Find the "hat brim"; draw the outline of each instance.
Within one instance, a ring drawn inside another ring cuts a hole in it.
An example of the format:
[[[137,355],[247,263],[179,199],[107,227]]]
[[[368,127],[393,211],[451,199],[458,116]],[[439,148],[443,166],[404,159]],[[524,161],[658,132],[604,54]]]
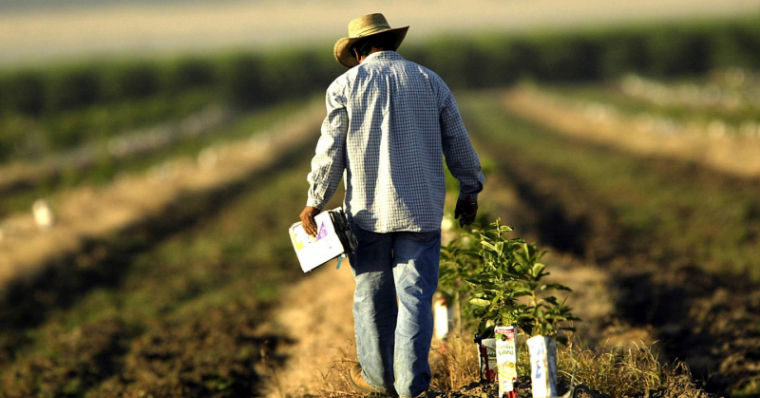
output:
[[[409,26],[397,28],[390,28],[378,31],[368,35],[356,37],[345,37],[338,40],[334,46],[334,56],[337,62],[344,66],[349,68],[357,65],[358,63],[354,55],[351,50],[352,46],[358,41],[362,39],[384,33],[393,34],[396,38],[393,50],[396,50],[400,45],[404,39],[409,28]]]

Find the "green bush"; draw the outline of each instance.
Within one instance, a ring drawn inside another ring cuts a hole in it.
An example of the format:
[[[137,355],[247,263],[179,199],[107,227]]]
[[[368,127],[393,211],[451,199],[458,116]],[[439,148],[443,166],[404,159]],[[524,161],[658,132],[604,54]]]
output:
[[[79,108],[90,105],[94,103],[102,98],[102,92],[101,79],[98,72],[94,66],[85,66],[65,70],[50,78],[47,105],[47,109],[59,110],[63,110]]]
[[[188,57],[179,60],[168,68],[168,88],[173,92],[178,93],[195,88],[211,86],[217,81],[217,72],[211,60],[198,57]]]
[[[599,60],[600,65],[601,75],[606,78],[616,77],[628,73],[646,73],[647,66],[650,64],[649,55],[645,38],[634,33],[626,32],[614,33],[606,37],[603,41],[603,49]]]
[[[251,54],[240,54],[232,57],[227,61],[222,74],[222,80],[224,95],[232,102],[240,106],[252,106],[263,102],[268,95],[265,91],[264,78],[258,71],[261,63],[259,58]]]
[[[16,112],[29,115],[38,115],[43,111],[45,104],[45,83],[38,72],[31,71],[24,71],[12,74],[6,77],[0,90],[3,94],[3,106],[7,112],[11,113]]]
[[[143,62],[131,63],[123,65],[112,71],[110,93],[114,99],[129,99],[144,98],[157,93],[162,88],[159,76],[159,70],[156,64],[144,60]]]
[[[534,78],[551,81],[584,81],[615,77],[631,72],[667,77],[700,74],[714,68],[729,66],[760,67],[760,20],[756,17],[721,21],[693,23],[686,22],[570,32],[565,31],[534,34],[496,34],[471,38],[444,37],[412,48],[405,47],[401,50],[408,58],[419,62],[435,70],[453,87],[486,87],[507,84],[520,78]]]
[[[760,68],[760,26],[760,22],[754,26],[738,24],[736,25],[728,25],[714,33],[711,39],[713,44],[711,51],[710,64],[716,67],[741,66],[752,68]]]
[[[225,60],[221,75],[222,84],[225,95],[232,103],[239,106],[248,107],[279,100],[308,96],[315,92],[325,90],[331,81],[344,71],[332,58],[328,51],[318,52],[311,50],[293,50],[287,52],[260,54],[246,53],[233,55]]]
[[[647,38],[648,60],[649,64],[648,71],[651,75],[660,76],[693,75],[703,73],[711,68],[710,61],[711,45],[706,33],[698,30],[671,28],[656,29]]]
[[[548,37],[535,43],[540,54],[539,63],[537,73],[542,80],[558,80],[562,81],[598,79],[601,75],[600,65],[601,51],[598,39],[574,35],[572,36],[556,36]]]

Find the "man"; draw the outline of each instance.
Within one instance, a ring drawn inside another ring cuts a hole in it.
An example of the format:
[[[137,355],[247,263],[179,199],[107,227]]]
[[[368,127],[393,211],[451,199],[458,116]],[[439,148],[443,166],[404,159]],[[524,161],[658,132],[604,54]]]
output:
[[[300,216],[305,230],[313,236],[318,232],[313,218],[333,195],[345,172],[345,192],[344,206],[352,230],[357,236],[360,245],[349,257],[356,283],[353,308],[357,350],[360,365],[352,372],[351,380],[362,391],[409,397],[419,396],[428,389],[431,377],[428,357],[433,331],[432,296],[437,287],[441,240],[440,229],[443,213],[445,190],[443,155],[450,172],[460,181],[460,192],[455,213],[461,224],[470,224],[477,214],[477,197],[484,180],[480,165],[450,90],[435,72],[402,58],[396,51],[409,27],[391,28],[382,14],[371,14],[352,20],[348,26],[349,36],[337,41],[333,50],[336,60],[350,69],[329,85],[326,96],[327,113],[307,180],[310,184],[307,204]]]

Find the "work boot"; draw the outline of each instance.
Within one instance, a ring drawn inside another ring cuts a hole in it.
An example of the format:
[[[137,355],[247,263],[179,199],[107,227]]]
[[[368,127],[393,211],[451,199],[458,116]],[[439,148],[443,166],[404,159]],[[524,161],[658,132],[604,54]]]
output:
[[[349,379],[354,387],[361,392],[367,394],[372,397],[394,397],[397,395],[389,393],[386,389],[380,388],[376,388],[368,384],[364,378],[362,374],[362,369],[359,363],[354,363],[350,370],[350,375]]]

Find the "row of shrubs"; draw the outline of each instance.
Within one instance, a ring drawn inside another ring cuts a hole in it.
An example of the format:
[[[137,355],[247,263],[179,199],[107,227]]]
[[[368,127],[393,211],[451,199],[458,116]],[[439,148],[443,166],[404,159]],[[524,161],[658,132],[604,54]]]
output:
[[[507,84],[525,78],[555,81],[573,81],[609,78],[632,72],[661,77],[699,74],[714,68],[733,66],[760,68],[760,16],[746,18],[696,23],[675,23],[567,32],[516,35],[496,34],[473,37],[442,37],[419,45],[404,45],[400,51],[408,58],[437,70],[452,87],[482,87]],[[0,76],[0,110],[34,115],[71,109],[101,102],[138,98],[162,94],[172,95],[192,88],[205,87],[220,89],[234,102],[241,105],[253,105],[323,89],[342,70],[331,58],[331,49],[325,46],[318,49],[293,50],[285,53],[246,53],[209,57],[190,57],[169,61],[144,60],[132,62],[92,63],[56,69],[36,69],[8,72]]]
[[[711,70],[732,66],[760,69],[760,15],[732,20],[670,23],[565,32],[560,31],[540,34],[506,35],[487,35],[471,38],[444,37],[414,49],[408,56],[436,69],[450,85],[457,87],[484,87],[508,84],[526,78],[547,81],[589,81],[613,78],[629,73],[636,73],[659,78],[699,75]]]
[[[319,54],[313,49],[306,49],[275,53],[238,53],[204,57],[196,56],[167,60],[151,60],[95,62],[51,68],[33,68],[6,72],[0,75],[0,113],[19,113],[34,116],[86,107],[93,104],[140,99],[160,95],[170,97],[190,90],[205,89],[222,91],[226,97],[238,105],[249,106],[302,94],[324,87],[339,71],[338,65],[331,59],[330,54]]]

